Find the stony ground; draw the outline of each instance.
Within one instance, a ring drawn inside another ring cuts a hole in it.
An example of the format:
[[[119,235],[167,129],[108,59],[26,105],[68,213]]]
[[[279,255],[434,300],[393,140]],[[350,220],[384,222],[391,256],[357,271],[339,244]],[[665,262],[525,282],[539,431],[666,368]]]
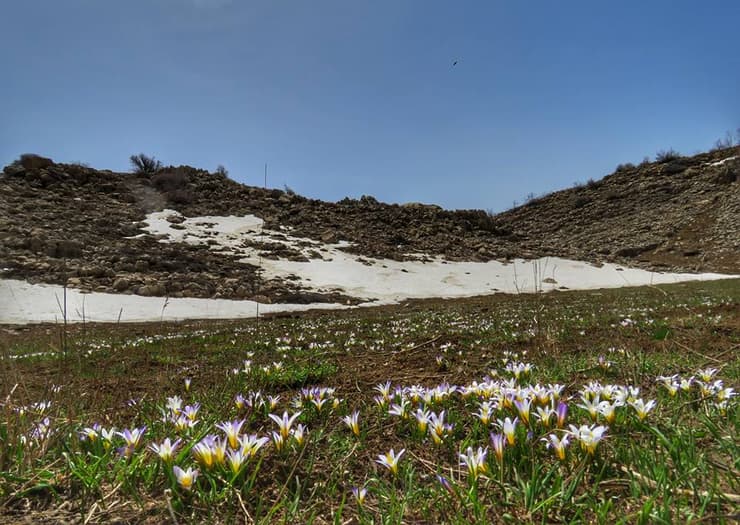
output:
[[[75,286],[89,290],[162,296],[245,298],[277,302],[347,301],[336,294],[310,294],[290,280],[265,280],[255,265],[244,264],[206,245],[162,244],[152,235],[142,235],[141,222],[148,212],[171,208],[187,216],[254,214],[264,219],[269,235],[253,246],[263,257],[293,259],[300,256],[270,238],[288,227],[292,236],[332,243],[342,239],[351,243],[347,250],[365,256],[401,260],[413,253],[469,261],[557,256],[594,262],[614,262],[660,270],[740,273],[740,191],[740,148],[735,148],[621,169],[605,178],[536,199],[505,213],[493,216],[481,210],[448,211],[426,204],[388,205],[369,197],[332,203],[308,199],[288,192],[245,186],[220,175],[188,167],[168,167],[147,176],[96,170],[80,165],[58,164],[38,156],[28,156],[6,167],[0,178],[0,276]]]

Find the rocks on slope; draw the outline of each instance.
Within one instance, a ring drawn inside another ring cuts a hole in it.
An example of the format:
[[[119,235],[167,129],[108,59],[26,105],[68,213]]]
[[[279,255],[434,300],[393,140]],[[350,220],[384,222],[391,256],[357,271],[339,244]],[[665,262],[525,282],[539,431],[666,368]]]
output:
[[[186,216],[255,214],[265,220],[265,228],[276,231],[288,227],[291,235],[330,243],[349,240],[347,250],[367,257],[384,257],[399,260],[429,256],[478,261],[519,257],[559,256],[596,262],[607,261],[664,270],[740,272],[740,191],[740,148],[736,147],[684,158],[623,169],[595,182],[554,193],[493,217],[480,209],[451,211],[424,204],[388,205],[369,197],[332,203],[309,199],[283,191],[244,186],[223,176],[185,166],[167,167],[152,175],[116,173],[75,164],[61,164],[29,154],[5,168],[0,180],[0,257],[5,277],[25,278],[33,282],[65,283],[90,290],[164,296],[247,298],[292,302],[348,300],[334,293],[309,294],[290,281],[260,279],[259,268],[241,262],[206,245],[165,244],[138,228],[147,213],[171,207]],[[253,246],[266,258],[297,257],[278,242],[266,242]]]

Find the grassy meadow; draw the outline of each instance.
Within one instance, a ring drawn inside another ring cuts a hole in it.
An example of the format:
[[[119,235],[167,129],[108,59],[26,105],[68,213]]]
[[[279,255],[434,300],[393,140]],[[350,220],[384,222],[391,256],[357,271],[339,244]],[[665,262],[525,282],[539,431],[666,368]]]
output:
[[[527,295],[499,295],[461,300],[414,301],[391,307],[284,315],[255,320],[103,325],[0,326],[0,522],[70,523],[731,523],[740,517],[740,451],[737,391],[740,379],[740,279],[653,287]]]

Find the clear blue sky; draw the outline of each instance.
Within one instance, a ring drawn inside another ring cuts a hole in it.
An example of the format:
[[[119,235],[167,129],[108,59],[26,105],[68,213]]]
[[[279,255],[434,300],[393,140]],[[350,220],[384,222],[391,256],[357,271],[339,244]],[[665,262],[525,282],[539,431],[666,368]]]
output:
[[[740,126],[740,2],[736,0],[523,1],[281,0],[4,0],[0,6],[0,164],[5,165],[24,152],[36,152],[64,162],[81,161],[99,168],[129,170],[128,156],[142,151],[170,164],[188,164],[212,170],[223,163],[235,180],[261,185],[264,163],[269,163],[269,186],[282,188],[284,183],[303,195],[330,200],[369,194],[388,202],[429,201],[451,208],[505,209],[531,192],[539,194],[610,173],[619,162],[636,161],[670,147],[687,154],[707,149],[726,132]]]

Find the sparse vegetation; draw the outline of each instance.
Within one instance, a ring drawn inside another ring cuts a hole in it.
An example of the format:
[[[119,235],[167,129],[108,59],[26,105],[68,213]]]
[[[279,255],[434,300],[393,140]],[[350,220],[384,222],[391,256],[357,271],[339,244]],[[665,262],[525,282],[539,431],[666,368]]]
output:
[[[617,166],[615,171],[618,172],[622,172],[631,170],[635,169],[635,165],[632,163],[622,163]]]
[[[222,165],[218,165],[216,169],[216,174],[222,177],[227,178],[229,177],[229,173],[227,169]]]
[[[154,175],[162,169],[162,163],[154,157],[150,157],[142,153],[130,156],[130,162],[135,173],[142,175]]]
[[[657,153],[655,158],[656,162],[661,163],[667,163],[681,158],[681,154],[671,148],[667,150],[662,150]]]

